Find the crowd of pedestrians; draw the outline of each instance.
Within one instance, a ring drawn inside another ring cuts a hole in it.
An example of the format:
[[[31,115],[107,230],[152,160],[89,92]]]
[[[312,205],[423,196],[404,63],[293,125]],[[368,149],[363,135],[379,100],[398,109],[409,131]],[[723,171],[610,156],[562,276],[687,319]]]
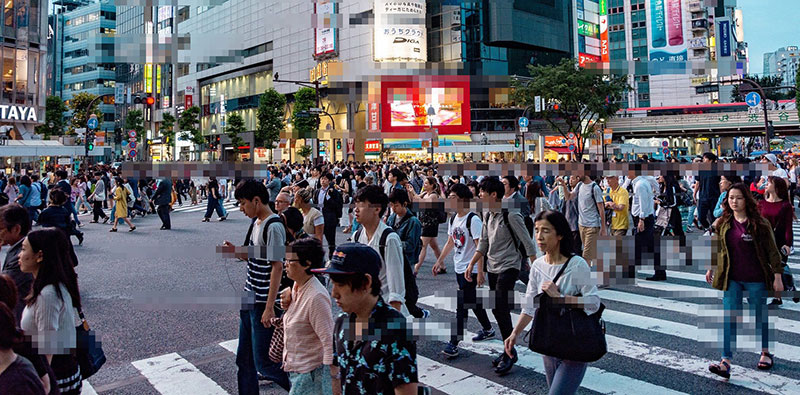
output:
[[[170,211],[177,205],[206,203],[205,223],[215,211],[220,222],[229,217],[223,203],[231,198],[250,222],[242,243],[223,241],[223,252],[246,262],[247,273],[243,288],[248,297],[239,314],[238,387],[240,394],[257,394],[259,381],[268,380],[293,393],[418,393],[416,341],[408,327],[412,320],[428,320],[431,312],[418,306],[417,277],[427,262],[434,277],[453,272],[457,280],[436,280],[457,293],[456,322],[441,352],[448,358],[457,358],[470,309],[482,327],[472,340],[478,342],[501,336],[506,349],[491,362],[497,375],[509,374],[518,359],[516,344],[541,312],[534,300],[544,294],[591,318],[602,313],[599,289],[611,286],[608,276],[592,277],[612,264],[599,249],[601,239],[632,237],[636,251],[624,274],[635,279],[637,267],[650,266],[655,270],[648,281],[665,281],[669,272],[658,243],[666,235],[685,245],[687,233],[701,232],[720,239],[715,265],[705,275],[710,285],[723,292],[724,319],[722,361],[708,367],[712,373],[730,378],[737,318],[733,312],[740,311],[746,294],[763,347],[758,369],[769,370],[774,364],[769,348],[767,298],[773,292],[772,305],[785,303],[777,292],[794,289],[787,261],[793,250],[794,201],[800,166],[769,153],[759,160],[770,168],[765,177],[701,172],[697,177],[670,170],[655,176],[630,171],[617,173],[483,176],[438,173],[437,165],[414,163],[365,163],[271,166],[265,179],[129,179],[112,169],[99,167],[72,177],[61,169],[41,181],[35,176],[0,178],[0,186],[11,202],[0,209],[0,236],[11,249],[2,271],[9,272],[21,297],[0,306],[0,326],[4,325],[6,310],[16,309],[17,324],[0,328],[12,340],[0,343],[0,368],[13,365],[15,380],[30,380],[32,368],[15,355],[19,331],[69,337],[80,306],[74,254],[52,250],[57,244],[72,252],[69,236],[79,234],[78,210],[94,213],[92,223],[111,221],[113,233],[122,220],[134,231],[133,218],[158,213],[164,230],[171,230]],[[587,369],[587,361],[543,354],[547,382],[552,394],[575,393]],[[43,355],[54,376],[37,367],[34,372],[44,388],[52,377],[68,393],[80,375],[62,356],[65,349],[41,350],[32,356]],[[512,320],[517,280],[527,285],[519,320]],[[336,245],[336,232],[343,228],[349,241]],[[487,285],[492,299],[479,298],[477,288]],[[443,224],[447,239],[441,249],[436,239]],[[695,161],[718,162],[718,157],[708,152]],[[58,238],[58,243],[40,244],[43,236]],[[493,327],[486,310],[491,310],[498,332]],[[31,317],[46,317],[47,322],[33,322]],[[56,228],[31,231],[33,226]],[[453,268],[445,267],[452,255]]]

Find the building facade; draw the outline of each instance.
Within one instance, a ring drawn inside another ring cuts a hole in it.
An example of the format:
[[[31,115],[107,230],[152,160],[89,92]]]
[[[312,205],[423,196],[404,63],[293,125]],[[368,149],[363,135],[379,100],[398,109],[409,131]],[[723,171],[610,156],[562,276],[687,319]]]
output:
[[[0,47],[2,59],[2,94],[0,94],[0,135],[13,139],[29,139],[33,137],[35,127],[43,121],[46,95],[46,85],[44,81],[46,69],[47,31],[47,2],[42,0],[21,1],[7,0],[3,2],[4,17],[2,24],[3,43]]]
[[[782,80],[782,85],[789,85],[794,86],[796,83],[796,78],[800,61],[800,50],[798,46],[790,46],[780,48],[773,52],[765,53],[763,57],[763,74],[766,76],[779,76]]]

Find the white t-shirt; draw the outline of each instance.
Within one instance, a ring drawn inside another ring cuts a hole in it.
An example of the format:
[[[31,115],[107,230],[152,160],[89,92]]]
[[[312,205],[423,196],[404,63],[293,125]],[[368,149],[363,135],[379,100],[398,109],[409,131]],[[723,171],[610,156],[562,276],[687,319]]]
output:
[[[473,215],[470,225],[471,233],[467,228],[467,220],[470,215],[468,214],[462,217],[455,216],[452,223],[448,225],[448,236],[452,238],[455,253],[453,258],[456,274],[463,274],[466,270],[477,248],[475,241],[470,239],[470,232],[472,239],[480,239],[482,230],[482,223],[479,215]],[[477,274],[477,267],[475,267],[472,272]]]
[[[789,176],[785,169],[781,168],[777,168],[776,170],[772,171],[770,175],[776,177],[780,177],[789,180]]]

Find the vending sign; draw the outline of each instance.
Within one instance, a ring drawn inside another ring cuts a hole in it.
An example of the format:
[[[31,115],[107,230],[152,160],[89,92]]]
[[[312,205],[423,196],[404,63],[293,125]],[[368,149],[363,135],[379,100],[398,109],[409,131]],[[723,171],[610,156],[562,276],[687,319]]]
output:
[[[650,35],[648,42],[650,62],[684,62],[688,60],[687,38],[691,35],[687,29],[691,24],[690,14],[682,6],[682,0],[646,0],[645,9],[649,23]],[[657,70],[650,74],[661,74]]]

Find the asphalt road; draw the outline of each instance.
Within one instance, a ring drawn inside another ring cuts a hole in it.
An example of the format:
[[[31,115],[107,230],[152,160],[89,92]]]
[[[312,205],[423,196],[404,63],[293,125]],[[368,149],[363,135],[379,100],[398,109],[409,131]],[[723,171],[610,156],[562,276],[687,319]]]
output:
[[[128,394],[193,393],[187,388],[160,389],[136,367],[145,359],[173,354],[224,392],[236,393],[235,355],[219,344],[238,338],[238,295],[245,281],[245,264],[218,256],[214,248],[225,240],[241,243],[250,221],[235,208],[230,209],[228,221],[201,223],[204,208],[179,208],[172,215],[172,231],[159,231],[160,222],[156,214],[134,220],[138,230],[128,233],[124,224],[118,233],[109,233],[110,225],[85,224],[86,241],[76,249],[81,264],[77,267],[84,309],[92,326],[99,333],[108,361],[99,373],[88,380],[85,392]],[[609,354],[591,366],[578,393],[702,393],[707,394],[800,393],[800,305],[790,303],[771,313],[777,347],[776,367],[769,374],[755,370],[758,354],[751,352],[735,353],[734,379],[727,383],[706,372],[707,363],[720,360],[717,345],[698,342],[700,316],[707,306],[721,307],[720,300],[696,293],[668,299],[668,291],[709,290],[698,277],[700,270],[671,271],[669,283],[624,285],[600,292],[607,307],[606,319],[609,338]],[[523,351],[520,364],[508,376],[496,377],[490,364],[500,346],[499,340],[480,343],[465,342],[460,357],[448,361],[440,355],[444,342],[424,340],[417,342],[423,381],[435,388],[434,393],[547,393],[547,385],[539,356]],[[434,278],[429,272],[434,258],[432,250],[417,281],[424,304],[442,300],[433,296],[437,292],[456,290],[451,260],[447,259],[449,273]],[[451,308],[435,305],[430,322],[450,322],[456,317]],[[473,317],[466,328],[473,333],[481,329]],[[265,384],[262,394],[286,393]],[[446,225],[440,226],[439,243],[444,246]],[[796,254],[791,261],[795,268],[800,267]],[[339,231],[339,244],[347,237]],[[517,291],[524,292],[524,286],[518,282]],[[524,342],[520,339],[518,350],[524,350]],[[720,318],[720,313],[707,313]]]

